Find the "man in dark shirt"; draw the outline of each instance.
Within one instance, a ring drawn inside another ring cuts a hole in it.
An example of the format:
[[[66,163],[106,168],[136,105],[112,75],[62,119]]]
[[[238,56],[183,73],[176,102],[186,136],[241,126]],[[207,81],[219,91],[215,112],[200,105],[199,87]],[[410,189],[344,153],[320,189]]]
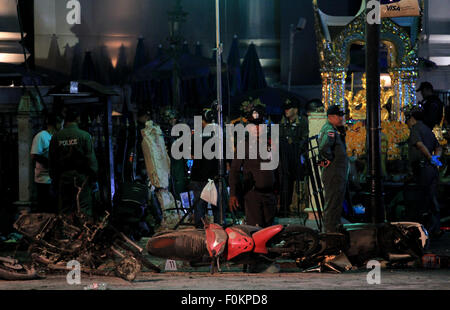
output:
[[[190,181],[188,187],[189,191],[194,191],[194,223],[196,228],[203,228],[204,225],[202,220],[206,214],[208,203],[200,198],[202,191],[208,182],[209,179],[213,180],[218,178],[219,174],[218,167],[218,159],[215,158],[211,159],[206,159],[203,154],[202,159],[196,159],[194,158],[191,170]],[[202,128],[204,129],[215,120],[211,109],[204,109],[202,116]],[[216,206],[212,206],[214,222],[223,225],[225,216],[223,211],[221,216],[219,208]],[[202,150],[206,141],[207,141],[212,137],[203,135],[201,136],[202,143]],[[220,219],[222,216],[222,223],[220,223]],[[200,133],[194,133],[194,135],[198,135]],[[192,138],[193,142],[195,140],[193,136]],[[192,151],[195,149],[192,146]]]
[[[423,109],[423,123],[428,126],[432,131],[435,126],[440,124],[442,120],[444,111],[444,106],[442,102],[439,97],[434,94],[434,90],[432,84],[428,82],[422,82],[416,92],[421,92],[423,100],[419,102]]]
[[[254,226],[265,227],[272,225],[277,211],[277,197],[275,194],[275,175],[274,170],[265,170],[261,169],[261,163],[265,161],[260,156],[260,152],[256,152],[258,159],[250,159],[249,155],[252,150],[248,149],[255,146],[249,143],[246,138],[245,159],[234,158],[232,162],[229,176],[230,194],[229,209],[234,212],[240,206],[238,197],[239,187],[244,197],[245,206],[246,224]],[[263,122],[263,110],[252,112],[252,116],[248,118],[249,122],[257,126],[248,126],[249,134],[253,136],[259,145],[258,140],[261,134],[266,134],[258,129],[258,125]],[[242,167],[243,181],[241,185],[240,178],[241,169]]]
[[[408,210],[412,220],[419,220],[422,215],[431,213],[431,219],[425,224],[432,237],[440,235],[440,207],[437,198],[437,188],[439,177],[438,167],[442,165],[439,160],[442,150],[436,138],[430,128],[423,123],[424,114],[423,110],[417,107],[405,112],[406,122],[410,130],[410,136],[408,141],[409,149],[409,163],[416,181],[422,193],[420,196],[423,200],[418,203],[420,210]]]

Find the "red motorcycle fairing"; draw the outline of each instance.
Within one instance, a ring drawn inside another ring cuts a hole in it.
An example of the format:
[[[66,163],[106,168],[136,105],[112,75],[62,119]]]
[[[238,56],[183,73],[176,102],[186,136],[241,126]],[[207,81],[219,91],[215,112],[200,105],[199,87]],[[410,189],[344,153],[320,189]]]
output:
[[[208,252],[211,257],[216,257],[220,255],[224,252],[226,243],[228,237],[224,229],[220,225],[216,224],[209,224],[205,226],[206,236],[206,243]]]
[[[283,229],[283,225],[275,225],[263,229],[253,234],[252,237],[254,241],[255,245],[254,251],[255,253],[268,254],[268,251],[266,245],[267,241],[277,234]]]
[[[234,227],[230,227],[225,230],[228,236],[228,243],[227,260],[230,260],[235,257],[243,253],[252,251],[254,247],[254,243],[252,237],[240,229]]]

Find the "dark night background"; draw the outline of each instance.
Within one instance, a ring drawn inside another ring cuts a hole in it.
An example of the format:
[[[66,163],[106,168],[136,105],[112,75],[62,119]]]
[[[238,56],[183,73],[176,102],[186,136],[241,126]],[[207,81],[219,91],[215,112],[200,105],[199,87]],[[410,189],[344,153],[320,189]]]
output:
[[[81,0],[81,24],[71,28],[65,20],[68,10],[65,6],[67,1],[35,0],[33,9],[33,1],[22,1],[22,6],[29,33],[36,32],[36,63],[51,67],[47,62],[51,35],[56,33],[61,55],[65,52],[64,48],[68,43],[71,47],[76,43],[80,43],[82,50],[94,49],[103,44],[107,46],[111,58],[117,58],[119,47],[123,43],[126,49],[128,62],[132,63],[138,37],[143,35],[150,58],[154,57],[159,44],[167,47],[168,28],[167,13],[175,4],[175,0],[168,1],[156,0],[132,0],[128,1],[112,0]],[[257,46],[257,51],[270,82],[287,83],[289,59],[289,34],[290,24],[296,24],[300,16],[307,19],[306,28],[295,36],[292,85],[320,85],[319,66],[315,44],[314,21],[312,0],[221,0],[221,34],[224,45],[224,60],[226,60],[233,36],[236,34],[240,40],[240,55],[243,59],[248,44],[253,41]],[[215,44],[215,0],[191,0],[181,2],[184,10],[189,13],[187,20],[182,29],[185,38],[192,51],[197,41],[202,45],[203,55],[210,57]],[[319,0],[319,7],[326,13],[332,15],[355,15],[360,6],[360,0],[339,1]],[[34,9],[34,25],[29,21]]]

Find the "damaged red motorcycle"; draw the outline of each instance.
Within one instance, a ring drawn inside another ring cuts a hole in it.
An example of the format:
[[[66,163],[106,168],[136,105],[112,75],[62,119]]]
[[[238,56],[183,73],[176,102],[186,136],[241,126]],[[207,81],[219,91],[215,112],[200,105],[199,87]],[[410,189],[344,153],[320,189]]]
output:
[[[193,267],[205,266],[211,263],[211,272],[220,271],[220,264],[227,263],[249,265],[255,265],[259,263],[273,263],[280,259],[287,260],[294,260],[299,268],[307,270],[316,266],[326,266],[330,270],[342,273],[345,269],[330,262],[330,258],[345,254],[349,260],[349,264],[360,265],[371,258],[382,257],[392,262],[396,261],[403,262],[421,259],[428,242],[426,230],[419,223],[393,223],[371,224],[361,223],[357,224],[342,225],[337,233],[320,233],[310,228],[298,225],[276,225],[265,228],[245,225],[238,225],[224,228],[216,224],[206,224],[204,229],[188,229],[162,232],[150,238],[147,244],[147,250],[150,255],[168,259],[186,261]]]
[[[163,258],[186,261],[194,267],[211,264],[211,272],[220,271],[220,264],[225,262],[248,265],[260,263],[270,263],[282,258],[291,259],[312,255],[319,243],[319,234],[312,229],[296,225],[290,226],[276,225],[265,228],[246,225],[238,225],[224,228],[216,224],[206,224],[204,229],[189,229],[163,232],[152,237],[147,244],[147,250],[150,255]]]

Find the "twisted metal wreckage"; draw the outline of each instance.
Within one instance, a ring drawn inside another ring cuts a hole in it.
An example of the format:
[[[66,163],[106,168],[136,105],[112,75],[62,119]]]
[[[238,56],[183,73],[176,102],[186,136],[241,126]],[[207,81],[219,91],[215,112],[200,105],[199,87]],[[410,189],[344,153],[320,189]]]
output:
[[[0,259],[0,277],[8,280],[23,279],[33,279],[39,276],[42,272],[67,270],[67,262],[74,260],[80,262],[82,272],[101,275],[116,275],[130,281],[134,279],[144,266],[151,270],[159,272],[159,268],[150,262],[143,254],[143,249],[123,233],[114,228],[110,221],[110,215],[107,211],[105,215],[99,222],[94,223],[80,212],[79,204],[77,200],[78,211],[70,215],[42,214],[22,214],[14,224],[14,228],[20,233],[24,235],[26,241],[30,243],[28,251],[32,260],[30,267],[20,264],[17,259],[7,258]],[[149,120],[141,133],[143,137],[142,146],[144,156],[150,182],[162,209],[164,218],[161,226],[166,229],[178,219],[173,196],[167,189],[169,185],[170,160],[166,150],[161,128]],[[83,188],[78,188],[80,193]]]

